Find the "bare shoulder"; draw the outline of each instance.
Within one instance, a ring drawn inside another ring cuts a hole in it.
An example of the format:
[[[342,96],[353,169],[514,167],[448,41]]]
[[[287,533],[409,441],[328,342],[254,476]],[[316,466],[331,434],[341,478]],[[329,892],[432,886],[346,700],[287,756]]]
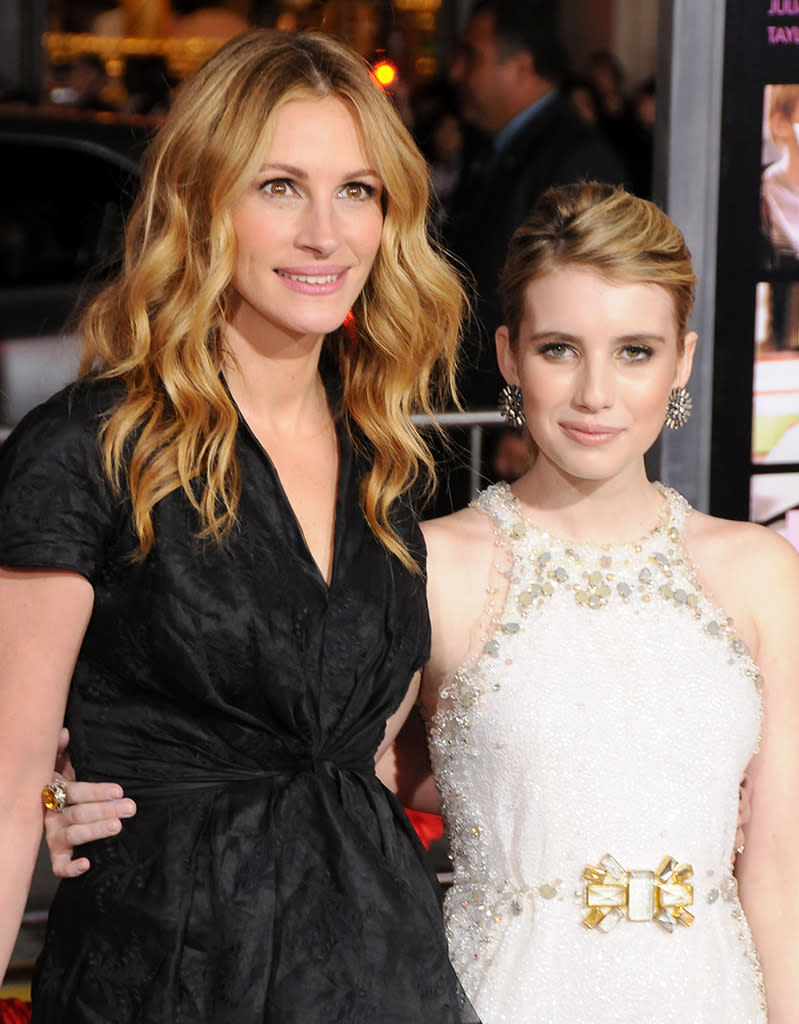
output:
[[[795,616],[799,603],[799,554],[790,543],[774,531],[757,524],[727,520],[694,511],[687,522],[684,539],[701,582],[713,598],[735,621],[739,632],[751,648],[756,649],[764,631],[779,628],[788,614]]]
[[[486,513],[470,507],[440,518],[423,522],[422,528],[427,548],[428,598],[432,606],[440,602],[448,606],[465,603],[460,613],[465,614],[477,596],[481,605],[495,556],[495,540],[492,522]]]
[[[475,508],[469,507],[446,516],[435,519],[424,521],[421,525],[430,557],[446,559],[456,557],[476,545],[489,547],[493,546],[493,528],[489,516]]]
[[[774,531],[755,523],[729,520],[711,516],[698,512],[692,512],[686,527],[686,542],[693,551],[703,569],[710,570],[715,567],[722,572],[747,573],[750,584],[762,579],[773,580],[775,575],[788,581],[797,579],[796,575],[799,570],[799,554],[788,541]]]

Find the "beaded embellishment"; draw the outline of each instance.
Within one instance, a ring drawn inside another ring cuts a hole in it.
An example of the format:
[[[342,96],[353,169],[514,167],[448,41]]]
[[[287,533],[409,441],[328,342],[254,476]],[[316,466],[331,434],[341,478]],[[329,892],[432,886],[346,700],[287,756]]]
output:
[[[763,679],[745,644],[736,633],[732,619],[713,606],[705,594],[681,544],[681,527],[691,510],[684,498],[672,489],[656,484],[665,499],[660,522],[646,539],[646,564],[640,565],[645,540],[629,544],[605,545],[563,543],[525,520],[520,503],[511,493],[508,484],[501,483],[489,488],[472,503],[499,518],[498,527],[506,529],[514,544],[514,567],[508,599],[493,636],[486,639],[482,653],[494,657],[499,655],[501,637],[519,632],[529,611],[560,591],[571,591],[578,606],[599,610],[614,601],[648,603],[657,598],[671,603],[701,623],[707,634],[725,644],[760,693],[763,687]]]

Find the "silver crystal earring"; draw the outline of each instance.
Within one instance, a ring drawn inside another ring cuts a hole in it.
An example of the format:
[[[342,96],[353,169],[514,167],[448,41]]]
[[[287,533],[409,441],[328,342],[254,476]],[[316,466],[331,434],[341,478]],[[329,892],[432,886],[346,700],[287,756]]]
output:
[[[690,416],[693,404],[691,396],[683,385],[672,389],[669,395],[665,418],[665,426],[672,430],[677,430],[684,426]]]
[[[519,387],[506,384],[501,391],[498,404],[499,411],[504,419],[510,425],[521,429],[526,423],[526,418],[522,402],[522,395]]]

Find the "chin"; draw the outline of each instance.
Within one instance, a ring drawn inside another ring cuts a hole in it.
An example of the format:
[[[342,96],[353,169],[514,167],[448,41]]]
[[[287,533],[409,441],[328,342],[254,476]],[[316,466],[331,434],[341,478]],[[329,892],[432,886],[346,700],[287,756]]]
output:
[[[326,335],[336,331],[343,325],[348,309],[342,312],[325,316],[313,317],[301,322],[286,322],[286,326],[290,332],[298,336],[321,335]]]
[[[550,457],[549,461],[565,476],[576,481],[581,480],[600,483],[606,480],[610,480],[622,474],[630,467],[632,460],[628,459],[609,459],[601,454],[599,458],[583,458],[577,459]]]

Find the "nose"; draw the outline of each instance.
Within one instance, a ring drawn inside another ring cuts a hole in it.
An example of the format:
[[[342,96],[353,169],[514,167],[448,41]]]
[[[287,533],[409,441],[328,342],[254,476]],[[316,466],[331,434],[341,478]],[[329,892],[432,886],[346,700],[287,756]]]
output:
[[[574,399],[577,406],[582,409],[589,412],[607,408],[613,404],[615,397],[615,378],[612,365],[604,359],[595,359],[585,358],[582,363],[576,385]]]
[[[313,199],[308,201],[300,220],[295,241],[298,247],[320,258],[327,258],[338,248],[340,241],[335,212],[331,202]]]

